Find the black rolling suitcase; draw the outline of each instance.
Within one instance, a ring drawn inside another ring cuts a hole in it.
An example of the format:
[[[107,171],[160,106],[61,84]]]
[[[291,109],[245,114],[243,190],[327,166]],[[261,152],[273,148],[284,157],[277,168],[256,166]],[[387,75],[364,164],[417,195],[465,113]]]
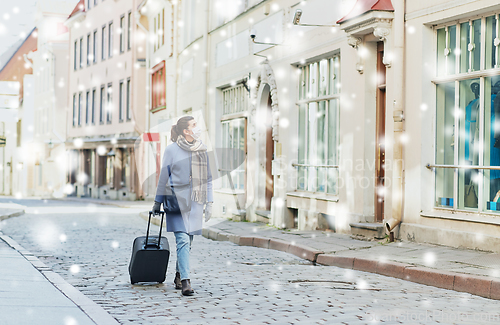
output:
[[[140,282],[156,282],[161,283],[165,281],[167,268],[170,254],[169,246],[167,238],[161,236],[164,216],[164,211],[160,212],[161,218],[160,229],[158,238],[149,237],[149,232],[152,213],[150,210],[146,236],[136,237],[133,243],[132,254],[129,266],[130,281],[133,284]]]

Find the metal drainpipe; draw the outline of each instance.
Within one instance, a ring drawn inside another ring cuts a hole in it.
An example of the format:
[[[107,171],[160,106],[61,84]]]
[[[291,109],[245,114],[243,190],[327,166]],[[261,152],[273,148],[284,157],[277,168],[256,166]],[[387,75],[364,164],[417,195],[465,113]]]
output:
[[[405,53],[404,49],[405,41],[405,24],[404,20],[405,14],[406,0],[392,0],[395,10],[395,16],[393,24],[394,38],[393,54],[392,58],[393,62],[393,86],[394,97],[393,108],[394,130],[393,161],[392,208],[392,218],[386,222],[386,228],[391,235],[391,242],[394,238],[393,229],[401,223],[403,214],[404,184],[403,179],[404,179],[403,146],[401,138],[404,133],[404,65]]]
[[[150,130],[150,112],[151,90],[151,79],[149,76],[150,67],[149,48],[149,30],[144,27],[140,21],[141,14],[139,8],[135,13],[135,17],[137,26],[145,33],[146,40],[145,40],[146,62],[145,60],[146,68],[146,87],[148,90],[146,96],[146,112],[147,116],[146,121],[146,128],[145,132]],[[149,193],[144,193],[143,188],[139,184],[135,184],[136,194],[139,194],[144,197]],[[149,175],[150,158],[149,155],[146,155],[146,164],[148,172],[147,175]],[[137,171],[137,156],[138,154],[135,150],[135,145],[134,148],[134,157],[136,161],[135,167]],[[135,123],[134,126],[137,132],[137,123]],[[136,69],[133,65],[132,70]],[[139,129],[139,134],[143,134],[142,133]],[[132,58],[136,57],[134,53]],[[134,48],[134,52],[135,54],[135,46]],[[151,146],[153,144],[150,142]],[[134,118],[135,120],[135,113]]]
[[[148,40],[149,32],[140,22],[141,13],[139,10],[135,12],[135,17],[137,26],[141,28],[145,34],[146,38],[145,45],[146,49],[146,62],[145,60],[146,68],[146,75],[147,73],[146,82],[146,86],[148,90],[146,97],[146,106],[148,107],[147,112],[146,126],[146,130],[150,130],[150,112],[149,114],[151,95],[151,87],[150,83],[151,81],[149,77],[149,67],[150,63],[149,52],[149,44]],[[133,62],[137,55],[133,54]],[[135,69],[134,62],[133,63],[132,71]],[[142,133],[141,130],[135,129],[140,133]],[[134,124],[137,125],[137,123]]]

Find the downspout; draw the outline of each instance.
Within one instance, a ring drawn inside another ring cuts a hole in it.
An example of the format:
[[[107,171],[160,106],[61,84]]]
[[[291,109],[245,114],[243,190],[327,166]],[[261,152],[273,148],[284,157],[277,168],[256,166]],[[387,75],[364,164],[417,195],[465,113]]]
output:
[[[151,81],[149,77],[150,68],[149,46],[148,35],[149,37],[149,30],[144,27],[140,21],[141,13],[140,14],[141,6],[135,13],[136,24],[145,34],[146,39],[145,43],[146,59],[145,63],[146,65],[146,75],[147,73],[146,82],[146,89],[148,89],[146,97],[146,107],[149,107],[146,111],[147,116],[146,121],[146,130],[150,130],[150,102],[151,98],[150,83]],[[136,129],[140,135],[143,131]],[[134,50],[133,58],[136,58],[135,52]],[[133,114],[133,109],[132,112]]]
[[[149,75],[150,71],[149,42],[149,31],[140,21],[141,14],[140,11],[146,3],[145,0],[135,13],[135,18],[137,26],[145,33],[145,44],[146,58],[145,62],[146,66],[146,89],[148,89],[146,96],[146,126],[146,130],[141,132],[137,127],[137,123],[134,123],[134,128],[142,137],[142,133],[149,131],[150,127],[150,117],[151,85],[150,86],[151,79]],[[146,196],[144,192],[143,187],[136,183],[135,189],[137,196],[145,197]],[[149,175],[150,158],[149,155],[146,155],[146,163],[147,175]],[[135,145],[134,148],[134,157],[136,162],[135,166],[137,173],[137,156],[138,154],[135,150]],[[133,57],[133,62],[136,57],[135,46],[134,48]],[[134,110],[131,110],[131,111],[136,121]],[[150,143],[151,147],[152,145],[151,141]]]
[[[393,160],[393,164],[394,168],[393,173],[392,196],[392,218],[386,222],[386,229],[391,235],[391,240],[393,240],[393,229],[401,223],[403,214],[404,184],[404,177],[403,146],[402,137],[404,134],[404,89],[405,85],[404,72],[404,64],[405,54],[404,50],[405,40],[405,18],[406,0],[392,0],[394,8],[395,16],[393,24],[394,37],[393,56],[393,85],[394,96],[393,109],[394,131]]]

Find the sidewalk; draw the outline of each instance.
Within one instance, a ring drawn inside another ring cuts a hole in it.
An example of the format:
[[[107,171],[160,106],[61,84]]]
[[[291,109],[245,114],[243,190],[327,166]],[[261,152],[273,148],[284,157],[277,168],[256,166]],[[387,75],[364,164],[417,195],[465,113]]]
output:
[[[363,241],[354,239],[347,235],[321,231],[314,231],[280,230],[261,223],[235,222],[224,219],[214,218],[208,222],[203,230],[203,236],[213,240],[230,241],[239,245],[252,246],[280,250],[312,261],[319,264],[335,266],[379,274],[437,287],[474,294],[488,298],[500,300],[500,254],[454,248],[442,246],[401,241],[390,243],[383,241]]]
[[[66,325],[70,324],[87,325],[118,325],[118,322],[103,309],[68,283],[60,276],[43,263],[31,253],[0,231],[0,324],[5,325]],[[6,209],[0,209],[1,215],[0,220],[20,212],[18,210]]]
[[[133,201],[104,199],[84,198],[73,197],[69,197],[59,198],[48,197],[43,199],[58,201],[71,201],[83,203],[88,203],[115,206],[125,208],[141,208],[150,209],[153,205],[155,201],[146,201],[148,200],[140,201]]]

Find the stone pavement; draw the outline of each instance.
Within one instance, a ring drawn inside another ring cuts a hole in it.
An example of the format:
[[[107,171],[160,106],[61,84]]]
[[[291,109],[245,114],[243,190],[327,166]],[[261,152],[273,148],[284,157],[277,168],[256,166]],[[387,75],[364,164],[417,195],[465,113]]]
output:
[[[365,272],[316,264],[292,254],[250,246],[240,246],[228,241],[215,241],[196,235],[191,252],[191,279],[196,295],[184,298],[172,285],[175,269],[175,241],[171,233],[166,234],[172,251],[166,283],[130,285],[128,273],[131,245],[135,237],[145,234],[147,222],[138,216],[140,209],[99,206],[87,203],[26,199],[18,202],[27,207],[24,215],[0,222],[0,227],[3,232],[21,244],[77,289],[102,307],[121,324],[245,324],[457,324],[498,324],[500,320],[498,301],[459,292],[428,286]],[[151,234],[157,233],[158,227],[152,225]]]
[[[87,203],[92,204],[107,205],[125,208],[146,208],[152,207],[153,201],[143,201],[113,200],[99,199],[83,197],[83,198],[74,197],[69,196],[71,197],[57,198],[48,197],[40,199],[44,200],[60,201],[69,202]]]
[[[330,265],[380,274],[419,283],[457,291],[466,292],[488,298],[500,300],[500,254],[403,241],[398,241],[391,243],[384,241],[364,241],[352,238],[348,235],[319,231],[280,230],[261,223],[238,222],[217,218],[210,220],[203,232],[204,237],[220,241],[230,241],[240,245],[274,249],[287,252],[322,265]]]

